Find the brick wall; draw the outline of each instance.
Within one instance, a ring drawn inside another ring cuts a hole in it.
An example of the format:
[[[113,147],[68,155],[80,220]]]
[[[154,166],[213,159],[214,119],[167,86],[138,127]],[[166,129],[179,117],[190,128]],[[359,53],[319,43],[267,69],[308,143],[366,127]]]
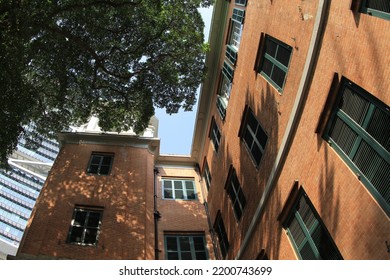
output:
[[[66,144],[62,149],[39,197],[18,255],[22,255],[76,259],[146,259],[154,257],[153,247],[146,244],[152,240],[153,228],[153,194],[153,155],[145,148],[91,144]],[[100,234],[97,246],[82,246],[67,243],[67,237],[75,205],[99,206],[104,208]],[[86,171],[92,151],[115,153],[114,160],[110,175],[89,175]]]
[[[161,218],[158,223],[158,231],[159,249],[161,252],[160,259],[165,259],[164,234],[204,234],[210,260],[214,258],[213,248],[206,215],[205,209],[203,204],[204,200],[204,192],[201,179],[193,166],[189,167],[176,167],[167,165],[158,167],[157,190],[157,208],[161,215]],[[196,187],[197,199],[193,200],[180,200],[164,199],[162,181],[163,178],[170,179],[193,179]]]
[[[298,129],[281,174],[242,258],[254,259],[263,248],[270,259],[295,259],[296,255],[287,236],[278,219],[296,180],[303,186],[340,251],[344,259],[389,259],[385,242],[389,240],[390,224],[387,216],[360,181],[333,149],[329,147],[318,128],[324,112],[334,77],[346,77],[386,103],[390,105],[389,60],[390,23],[386,20],[351,11],[350,1],[331,1],[326,19],[326,26],[315,70],[304,105],[303,114],[299,121]],[[243,31],[226,118],[221,121],[214,105],[211,111],[221,131],[221,144],[217,154],[214,150],[208,138],[203,153],[211,169],[212,183],[207,199],[210,207],[211,221],[215,219],[217,211],[221,211],[230,242],[229,259],[236,256],[251,222],[274,164],[293,107],[307,54],[317,9],[318,1],[248,1]],[[280,93],[253,69],[261,33],[267,34],[291,46],[293,50],[284,90]],[[259,167],[255,167],[238,135],[244,106],[249,104],[268,136],[266,150]],[[247,204],[241,221],[236,222],[230,200],[224,187],[230,165],[234,167],[246,198]],[[224,51],[219,62],[223,65]],[[235,4],[231,1],[230,13]]]

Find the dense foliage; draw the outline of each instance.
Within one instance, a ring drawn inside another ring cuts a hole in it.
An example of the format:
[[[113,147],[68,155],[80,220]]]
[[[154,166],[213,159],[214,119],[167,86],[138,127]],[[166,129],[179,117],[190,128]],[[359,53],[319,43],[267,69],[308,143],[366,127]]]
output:
[[[102,129],[108,131],[117,131],[128,130],[131,126],[137,132],[141,132],[147,125],[150,118],[154,113],[154,107],[165,108],[168,113],[176,113],[180,107],[190,111],[195,102],[195,93],[205,74],[203,22],[197,8],[209,6],[213,0],[29,0],[0,0],[0,83],[1,105],[0,119],[2,126],[0,137],[0,162],[5,163],[20,137],[26,138],[29,143],[37,142],[37,138],[30,131],[25,129],[25,125],[33,123],[37,133],[51,137],[71,124],[82,124],[92,115],[99,117]]]

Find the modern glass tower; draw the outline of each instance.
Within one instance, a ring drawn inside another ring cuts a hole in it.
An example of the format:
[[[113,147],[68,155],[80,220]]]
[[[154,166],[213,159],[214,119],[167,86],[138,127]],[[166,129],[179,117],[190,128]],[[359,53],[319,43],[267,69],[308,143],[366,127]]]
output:
[[[37,150],[32,150],[28,148],[23,140],[19,141],[17,149],[8,160],[10,166],[9,170],[4,170],[0,169],[0,257],[6,255],[16,255],[24,231],[36,200],[44,183],[48,173],[59,151],[59,144],[55,141],[41,138],[42,142]]]

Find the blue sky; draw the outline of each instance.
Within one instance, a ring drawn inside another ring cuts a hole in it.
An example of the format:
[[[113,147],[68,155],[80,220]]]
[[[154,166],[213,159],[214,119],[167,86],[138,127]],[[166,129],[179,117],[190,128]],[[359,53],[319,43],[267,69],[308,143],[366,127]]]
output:
[[[192,112],[185,112],[181,109],[177,114],[169,115],[165,113],[165,109],[156,109],[155,115],[159,120],[159,126],[158,135],[161,140],[160,147],[160,154],[166,154],[189,155],[191,151],[192,141],[197,107],[196,103]],[[212,14],[212,7],[210,8],[203,8],[199,9],[205,24],[205,28],[204,32],[205,36],[205,40],[208,40],[210,25]],[[198,98],[200,88],[198,88],[197,96]]]

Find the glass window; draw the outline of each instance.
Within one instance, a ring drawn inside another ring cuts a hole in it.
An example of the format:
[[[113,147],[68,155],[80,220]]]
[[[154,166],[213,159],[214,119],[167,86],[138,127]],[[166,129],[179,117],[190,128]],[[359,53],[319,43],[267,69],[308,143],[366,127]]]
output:
[[[244,114],[242,128],[243,126],[243,131],[241,136],[244,143],[250,155],[256,166],[258,166],[265,151],[266,144],[268,139],[267,135],[254,115],[254,114],[250,108],[248,108]]]
[[[163,192],[163,198],[166,199],[175,199],[194,200],[197,198],[195,186],[194,181],[193,179],[189,180],[190,179],[164,179],[162,180]]]
[[[247,2],[247,0],[235,0],[235,4],[238,5],[240,5],[245,6]]]
[[[277,88],[280,93],[283,90],[287,74],[292,52],[292,48],[284,43],[270,36],[266,35],[265,38],[265,43],[263,57],[259,67],[258,72],[266,78],[271,84]]]
[[[68,242],[81,245],[96,245],[97,243],[102,217],[103,209],[97,208],[93,208],[76,207],[73,213],[73,217],[70,228],[68,236]]]
[[[211,173],[209,169],[208,162],[207,164],[207,160],[205,160],[203,174],[204,179],[205,179],[207,190],[209,190],[211,185],[211,179],[212,181]]]
[[[210,132],[209,136],[213,144],[215,151],[218,152],[220,144],[221,136],[221,135],[220,131],[216,123],[214,118],[212,118],[211,126],[210,128]]]
[[[93,153],[91,156],[88,167],[87,172],[91,174],[105,175],[109,175],[112,166],[114,155],[112,154],[107,154]]]
[[[229,243],[226,231],[222,217],[221,213],[222,212],[218,211],[216,219],[214,225],[214,229],[217,235],[218,239],[220,252],[222,256],[222,258],[225,258],[227,254],[229,247]]]
[[[235,216],[238,221],[240,220],[246,205],[246,200],[242,189],[238,180],[236,172],[234,168],[231,168],[231,169],[228,176],[227,187],[226,187],[228,195],[231,201],[233,209]]]
[[[205,239],[204,235],[165,235],[164,238],[165,239],[166,259],[171,260],[207,260],[208,256]]]
[[[241,24],[242,24],[244,20],[245,10],[240,9],[236,8],[233,9],[232,20],[237,22]]]
[[[342,259],[341,255],[328,232],[319,217],[306,194],[302,190],[291,211],[290,216],[284,226],[296,252],[299,258],[299,259],[312,260],[335,260]]]

